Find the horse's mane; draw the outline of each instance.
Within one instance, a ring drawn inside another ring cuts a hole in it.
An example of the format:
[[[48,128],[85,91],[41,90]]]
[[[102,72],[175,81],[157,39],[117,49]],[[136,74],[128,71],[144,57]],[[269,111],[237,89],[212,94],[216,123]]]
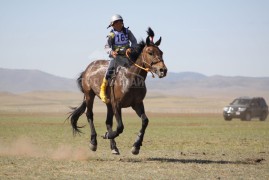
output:
[[[137,45],[136,47],[132,48],[132,50],[130,54],[130,56],[131,60],[135,62],[139,56],[142,52],[142,51],[146,44],[145,43],[142,39]]]
[[[153,38],[154,36],[155,35],[153,30],[149,27],[147,31],[148,36]]]
[[[133,48],[130,55],[131,60],[133,60],[135,62],[139,56],[142,52],[142,51],[146,44],[144,40],[142,40],[138,43],[137,47]],[[148,36],[147,39],[148,40],[150,38],[152,38],[152,41],[154,36],[154,31],[149,27],[147,31],[146,31]],[[150,43],[152,43],[151,41]]]

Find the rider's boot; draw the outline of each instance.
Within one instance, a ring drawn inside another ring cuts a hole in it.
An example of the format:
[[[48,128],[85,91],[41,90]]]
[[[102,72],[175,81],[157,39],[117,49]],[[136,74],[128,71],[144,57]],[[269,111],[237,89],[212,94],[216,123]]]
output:
[[[108,103],[108,100],[106,96],[106,89],[108,82],[105,77],[102,82],[101,89],[100,90],[100,94],[99,94],[101,99],[104,103]]]

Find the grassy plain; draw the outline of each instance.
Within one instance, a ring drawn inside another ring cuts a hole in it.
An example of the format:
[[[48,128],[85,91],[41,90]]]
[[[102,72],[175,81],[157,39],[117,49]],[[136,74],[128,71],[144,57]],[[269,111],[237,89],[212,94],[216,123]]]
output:
[[[228,102],[224,99],[219,99],[218,104],[210,98],[176,97],[149,97],[145,103],[150,121],[140,153],[136,156],[132,155],[130,151],[133,143],[140,128],[141,123],[134,113],[128,110],[123,111],[125,130],[116,140],[121,154],[117,156],[110,154],[109,141],[100,138],[106,131],[104,109],[99,101],[96,102],[95,124],[98,135],[98,148],[96,152],[91,152],[88,148],[90,136],[89,125],[82,129],[84,133],[79,136],[73,137],[70,123],[66,121],[68,105],[74,106],[80,103],[81,97],[74,94],[60,93],[48,94],[25,94],[18,96],[2,95],[0,106],[0,179],[269,179],[269,119],[262,122],[256,119],[248,122],[241,121],[237,119],[230,122],[224,121],[220,113],[222,105]],[[88,125],[84,114],[79,121],[79,125]],[[206,110],[203,106],[215,108],[215,110]],[[176,113],[175,106],[177,106],[179,113]]]

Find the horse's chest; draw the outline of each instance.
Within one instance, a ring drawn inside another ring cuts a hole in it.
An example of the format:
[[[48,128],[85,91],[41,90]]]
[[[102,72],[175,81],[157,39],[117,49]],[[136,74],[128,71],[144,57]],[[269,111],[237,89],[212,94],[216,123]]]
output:
[[[146,87],[145,84],[145,82],[143,79],[137,78],[129,78],[131,79],[123,77],[119,82],[121,92],[123,93],[121,94],[135,93],[136,91],[141,93],[142,91],[143,93]]]
[[[119,77],[117,81],[118,85],[122,87],[121,88],[122,93],[125,93],[131,90],[138,89],[144,89],[145,87],[145,81],[144,77],[141,76],[137,74],[132,74],[129,72],[121,72],[118,77]]]
[[[145,81],[144,77],[143,77],[138,74],[133,73],[129,71],[125,68],[121,68],[121,69],[117,75],[114,85],[114,92],[116,100],[120,102],[124,107],[128,107],[135,103],[143,101],[144,98],[146,94],[146,88]]]
[[[121,98],[119,98],[119,101],[122,107],[129,107],[135,104],[142,102],[146,94],[146,91],[143,89],[139,89],[133,90],[135,89],[130,89],[130,90],[121,96]]]
[[[138,78],[128,78],[124,76],[123,76],[115,82],[115,95],[118,100],[127,107],[137,102],[141,102],[144,98],[146,94],[146,88],[144,80],[142,80]]]

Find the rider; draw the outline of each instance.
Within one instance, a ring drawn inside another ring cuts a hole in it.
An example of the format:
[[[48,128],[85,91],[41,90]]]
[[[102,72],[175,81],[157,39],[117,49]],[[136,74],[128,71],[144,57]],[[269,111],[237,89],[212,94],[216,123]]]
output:
[[[109,54],[110,60],[109,65],[102,83],[100,91],[100,95],[99,93],[101,99],[104,103],[108,103],[108,100],[106,96],[106,87],[108,83],[108,79],[110,79],[112,74],[113,74],[115,67],[115,62],[119,59],[115,57],[121,56],[125,58],[120,58],[127,60],[126,56],[126,52],[131,52],[131,48],[133,48],[137,46],[137,41],[135,37],[131,31],[127,28],[124,27],[123,20],[122,16],[116,14],[111,17],[110,25],[106,28],[108,28],[112,26],[113,28],[107,37],[107,42],[105,46],[105,51]],[[130,43],[131,41],[131,45],[130,47]]]

